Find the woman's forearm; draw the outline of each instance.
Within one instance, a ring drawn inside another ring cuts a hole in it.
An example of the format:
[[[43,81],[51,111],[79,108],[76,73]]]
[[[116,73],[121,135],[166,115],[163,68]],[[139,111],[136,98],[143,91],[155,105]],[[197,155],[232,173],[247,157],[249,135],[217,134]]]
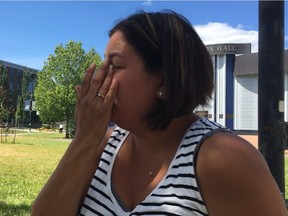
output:
[[[54,172],[36,199],[32,208],[32,216],[63,216],[76,215],[80,204],[84,198],[94,173],[97,168],[100,158],[108,138],[111,131],[107,133],[107,128],[110,118],[112,109],[118,86],[117,80],[113,80],[113,71],[108,62],[104,62],[94,77],[93,75],[96,67],[95,63],[90,65],[82,81],[81,86],[76,87],[77,96],[76,103],[76,135],[58,165]]]

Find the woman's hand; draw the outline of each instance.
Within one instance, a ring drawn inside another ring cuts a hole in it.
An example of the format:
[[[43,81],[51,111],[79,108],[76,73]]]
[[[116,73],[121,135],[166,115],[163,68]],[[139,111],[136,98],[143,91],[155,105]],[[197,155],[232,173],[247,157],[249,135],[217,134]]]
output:
[[[83,79],[81,85],[76,87],[77,94],[76,111],[76,130],[75,139],[80,139],[93,138],[98,140],[100,143],[105,134],[109,122],[114,101],[117,90],[118,84],[116,80],[113,80],[113,71],[106,60],[100,67],[97,72],[95,76],[93,76],[96,66],[94,63],[89,66]]]
[[[107,129],[118,85],[116,80],[113,80],[113,72],[111,68],[108,68],[108,61],[104,63],[93,78],[96,65],[92,63],[88,68],[81,85],[76,87],[77,93],[76,118],[76,134],[55,170],[42,190],[34,202],[31,215],[36,216],[49,216],[76,215],[80,204],[83,200],[95,171],[98,165],[99,160],[103,150],[105,143],[103,138]]]

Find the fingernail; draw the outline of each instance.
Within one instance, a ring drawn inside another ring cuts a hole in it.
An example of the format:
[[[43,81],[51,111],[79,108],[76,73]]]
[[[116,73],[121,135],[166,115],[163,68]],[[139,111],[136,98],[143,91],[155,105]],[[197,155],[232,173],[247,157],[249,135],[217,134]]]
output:
[[[91,77],[95,77],[98,71],[98,67],[97,69],[96,67],[93,73],[93,76]]]
[[[109,66],[109,72],[110,70],[113,71],[113,65],[111,63]]]

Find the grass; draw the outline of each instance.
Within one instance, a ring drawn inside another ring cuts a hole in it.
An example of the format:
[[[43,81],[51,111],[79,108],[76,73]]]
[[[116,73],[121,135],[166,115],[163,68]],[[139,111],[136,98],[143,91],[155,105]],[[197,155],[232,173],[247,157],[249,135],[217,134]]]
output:
[[[64,139],[64,134],[48,132],[34,132],[19,135],[16,136],[16,142],[13,144],[13,136],[7,136],[7,143],[0,143],[0,216],[26,216],[30,215],[31,206],[33,201],[49,177],[59,161],[59,160],[65,151],[70,141],[71,140]]]
[[[285,159],[285,166],[284,164],[285,168],[284,172],[285,184],[285,199],[288,200],[288,156],[286,152]]]
[[[13,136],[7,136],[7,143],[0,143],[0,216],[28,216],[30,213],[32,203],[43,186],[53,171],[71,140],[64,139],[64,134],[60,134],[56,132],[44,132],[20,133],[19,131],[14,144],[13,141]],[[285,164],[285,182],[286,200],[288,197],[288,158],[286,155]]]

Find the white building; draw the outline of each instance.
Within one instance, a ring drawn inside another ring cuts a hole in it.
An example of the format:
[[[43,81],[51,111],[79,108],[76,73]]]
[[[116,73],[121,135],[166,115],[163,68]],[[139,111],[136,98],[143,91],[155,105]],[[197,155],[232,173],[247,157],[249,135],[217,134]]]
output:
[[[208,107],[199,107],[195,110],[201,115],[205,115],[210,119],[220,123],[231,129],[241,131],[249,131],[253,132],[258,130],[258,53],[251,53],[251,44],[215,44],[206,46],[211,55],[214,65],[215,91],[212,99]],[[284,71],[285,71],[284,98],[284,121],[288,121],[288,50],[285,50]]]

